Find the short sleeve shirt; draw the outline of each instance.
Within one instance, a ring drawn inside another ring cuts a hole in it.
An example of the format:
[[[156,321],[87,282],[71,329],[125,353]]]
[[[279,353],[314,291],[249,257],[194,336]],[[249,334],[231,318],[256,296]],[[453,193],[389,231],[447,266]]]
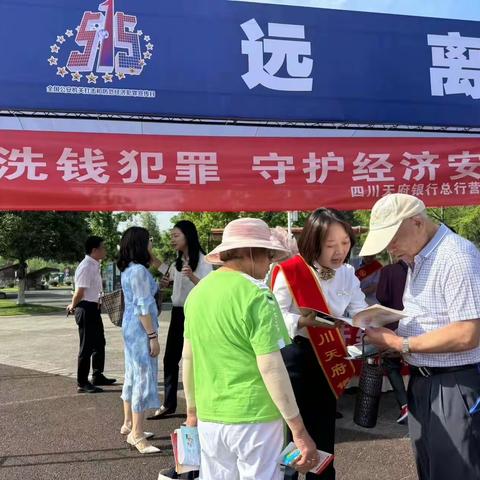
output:
[[[93,302],[98,302],[103,289],[102,284],[102,279],[100,269],[100,263],[88,255],[86,255],[84,259],[78,266],[75,272],[75,287],[84,288],[84,294],[82,300]]]
[[[472,243],[449,230],[446,226],[441,225],[434,237],[415,258],[413,270],[409,268],[403,301],[405,312],[408,316],[400,321],[398,331],[399,335],[404,337],[415,336],[430,332],[460,321],[480,319],[480,252]],[[404,356],[408,362],[417,366],[442,367],[458,366],[480,362],[480,346],[468,351],[445,353],[415,353]]]
[[[265,284],[239,272],[227,271],[215,271],[202,280],[191,292],[185,304],[185,336],[192,343],[197,413],[199,420],[226,424],[270,422],[282,418],[265,386],[257,365],[257,356],[278,351],[290,342],[283,318],[275,298]]]

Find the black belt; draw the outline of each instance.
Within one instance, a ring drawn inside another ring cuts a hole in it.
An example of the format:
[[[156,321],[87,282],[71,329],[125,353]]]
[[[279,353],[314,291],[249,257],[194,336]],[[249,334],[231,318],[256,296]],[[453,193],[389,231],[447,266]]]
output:
[[[94,302],[83,300],[81,300],[77,305],[77,307],[92,308],[100,308],[100,304],[98,302]]]
[[[410,371],[411,375],[427,377],[430,377],[434,375],[449,373],[466,370],[473,369],[480,369],[480,364],[469,364],[465,365],[448,367],[419,367],[410,365]]]

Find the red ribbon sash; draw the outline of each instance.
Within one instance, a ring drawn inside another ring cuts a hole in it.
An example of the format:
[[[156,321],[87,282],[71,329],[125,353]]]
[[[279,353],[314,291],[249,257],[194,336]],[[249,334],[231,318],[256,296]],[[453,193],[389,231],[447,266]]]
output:
[[[337,328],[307,327],[308,335],[320,365],[328,381],[334,395],[338,399],[355,373],[354,365],[344,357],[348,356],[341,332]],[[300,255],[296,256],[276,266],[272,274],[272,289],[279,271],[283,272],[291,293],[298,308],[302,308],[331,313],[322,291],[318,278]]]

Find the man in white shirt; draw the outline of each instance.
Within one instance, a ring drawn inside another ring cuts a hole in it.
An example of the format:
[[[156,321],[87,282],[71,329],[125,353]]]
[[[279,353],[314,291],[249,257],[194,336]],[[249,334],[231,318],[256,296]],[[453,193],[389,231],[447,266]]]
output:
[[[103,238],[96,236],[92,236],[87,239],[85,246],[86,256],[76,269],[75,276],[75,283],[76,289],[71,303],[67,308],[68,312],[74,312],[79,331],[80,342],[78,358],[77,381],[79,393],[95,393],[103,391],[97,385],[111,385],[117,380],[106,378],[103,374],[105,359],[105,340],[103,324],[101,316],[99,299],[102,292],[102,279],[100,271],[100,262],[106,255],[106,250],[103,244]],[[89,382],[88,377],[90,369],[90,358],[92,362],[92,382]]]
[[[427,215],[424,203],[414,196],[402,194],[390,194],[379,200],[373,207],[370,222],[370,230],[360,255],[373,255],[386,248],[391,254],[406,261],[409,267],[403,301],[407,316],[400,321],[397,333],[385,328],[367,329],[367,340],[381,349],[400,352],[410,365],[411,377],[408,389],[409,430],[420,480],[478,480],[480,476],[480,277],[479,269],[480,253],[472,243],[455,234],[444,225],[437,225]]]

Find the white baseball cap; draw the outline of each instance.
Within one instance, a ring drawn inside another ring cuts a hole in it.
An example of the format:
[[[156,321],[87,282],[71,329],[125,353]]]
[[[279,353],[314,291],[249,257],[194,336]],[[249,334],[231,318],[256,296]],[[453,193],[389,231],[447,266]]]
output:
[[[405,194],[389,194],[378,200],[372,208],[368,235],[362,248],[359,254],[360,257],[374,255],[385,249],[394,237],[404,219],[410,218],[424,211],[426,207],[423,201],[411,195]]]

